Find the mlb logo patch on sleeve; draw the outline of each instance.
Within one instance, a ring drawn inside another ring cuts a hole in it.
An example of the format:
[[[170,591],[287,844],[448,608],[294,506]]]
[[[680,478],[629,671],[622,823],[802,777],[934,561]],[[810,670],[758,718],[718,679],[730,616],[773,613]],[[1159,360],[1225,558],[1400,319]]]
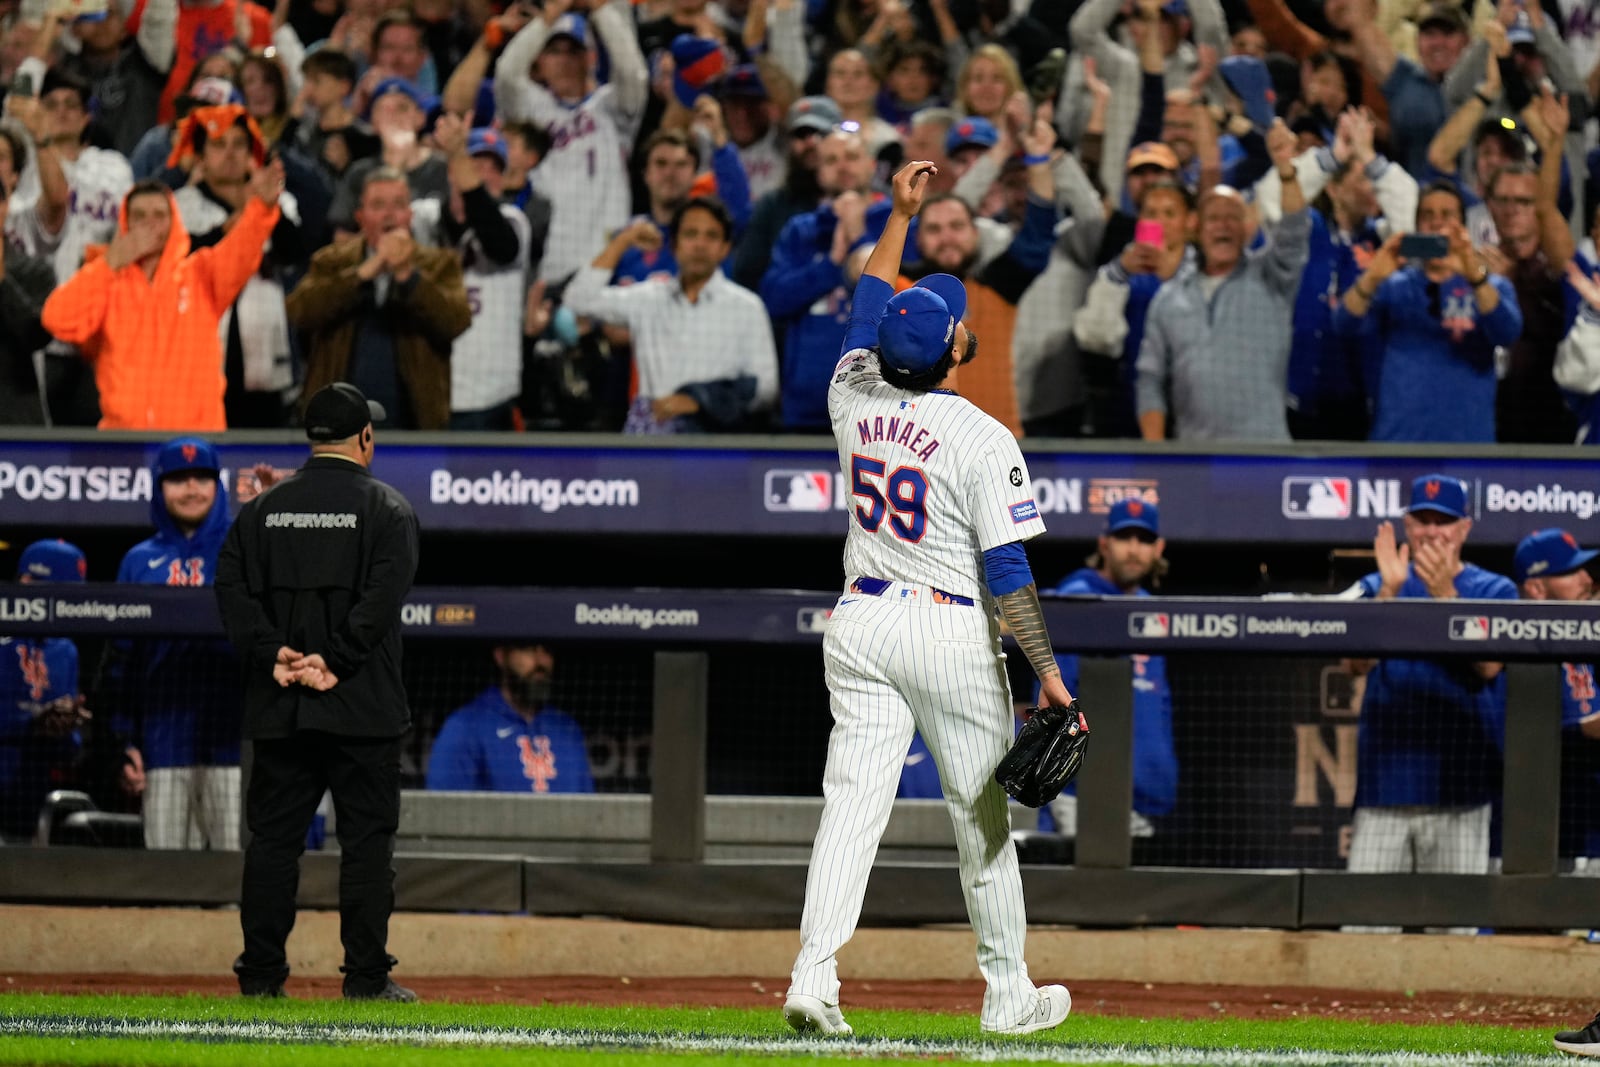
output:
[[[1014,524],[1018,524],[1038,517],[1038,510],[1034,500],[1030,499],[1010,505],[1010,512]]]

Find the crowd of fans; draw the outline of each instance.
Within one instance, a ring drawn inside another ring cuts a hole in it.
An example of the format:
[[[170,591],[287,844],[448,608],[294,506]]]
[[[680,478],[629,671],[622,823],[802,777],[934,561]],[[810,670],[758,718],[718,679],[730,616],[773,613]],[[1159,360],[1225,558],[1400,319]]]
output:
[[[820,432],[854,282],[886,217],[885,181],[903,159],[937,165],[901,280],[943,270],[968,283],[967,327],[983,347],[962,392],[1019,435],[1244,440],[1600,442],[1600,267],[1595,254],[1600,23],[1580,0],[872,0],[276,0],[0,0],[0,224],[0,422],[196,432],[295,425],[301,399],[332,380],[354,381],[400,429]]]

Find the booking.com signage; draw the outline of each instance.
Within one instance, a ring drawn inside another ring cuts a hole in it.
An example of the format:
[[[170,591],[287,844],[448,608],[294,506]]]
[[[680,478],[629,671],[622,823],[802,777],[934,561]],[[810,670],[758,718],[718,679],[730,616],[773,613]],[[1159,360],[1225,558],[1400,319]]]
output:
[[[1475,544],[1510,545],[1540,526],[1564,526],[1586,544],[1600,544],[1600,470],[1576,448],[1570,460],[1251,456],[1052,452],[1028,453],[1032,500],[1054,540],[1088,540],[1100,531],[1110,507],[1131,497],[1160,504],[1164,535],[1183,542],[1369,544],[1377,522],[1402,516],[1413,477],[1437,470],[1463,478],[1469,485]],[[510,447],[380,444],[375,471],[412,501],[425,531],[699,534],[710,530],[735,536],[842,536],[856,500],[833,451],[663,447]],[[88,526],[145,526],[152,489],[147,467],[158,444],[96,438],[0,442],[0,527],[53,531]],[[263,463],[287,475],[306,458],[299,444],[249,445],[228,443],[218,447],[236,506],[258,491],[253,470]]]

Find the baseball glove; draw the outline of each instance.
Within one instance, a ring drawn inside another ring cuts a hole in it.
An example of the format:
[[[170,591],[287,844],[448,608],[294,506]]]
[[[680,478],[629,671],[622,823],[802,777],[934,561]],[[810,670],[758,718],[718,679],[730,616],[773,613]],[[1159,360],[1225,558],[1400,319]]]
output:
[[[1069,706],[1054,705],[1030,709],[1030,714],[1008,752],[995,770],[995,779],[1009,795],[1026,806],[1039,808],[1053,800],[1081,768],[1088,741],[1089,729],[1075,699]]]

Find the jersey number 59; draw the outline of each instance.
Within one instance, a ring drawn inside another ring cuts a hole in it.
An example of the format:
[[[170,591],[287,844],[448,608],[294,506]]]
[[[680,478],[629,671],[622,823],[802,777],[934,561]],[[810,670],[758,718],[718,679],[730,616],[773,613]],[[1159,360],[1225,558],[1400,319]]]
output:
[[[888,516],[888,531],[902,540],[914,543],[922,539],[927,526],[926,502],[928,485],[924,474],[919,468],[899,467],[885,477],[886,465],[883,461],[855,454],[852,460],[852,491],[854,496],[864,499],[854,509],[855,518],[862,530],[875,534],[883,524],[887,513],[891,508],[895,514]]]

